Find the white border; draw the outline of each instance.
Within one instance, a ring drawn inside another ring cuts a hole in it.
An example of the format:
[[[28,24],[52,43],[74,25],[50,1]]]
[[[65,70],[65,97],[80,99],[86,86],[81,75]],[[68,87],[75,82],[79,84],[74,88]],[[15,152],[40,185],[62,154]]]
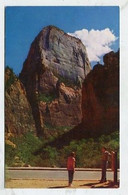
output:
[[[85,6],[113,6],[111,5],[115,6],[126,7],[128,2],[127,0],[107,0],[109,1],[99,0],[70,0],[71,1],[67,0],[38,0],[34,1],[36,0],[1,0],[1,4],[5,6],[18,6],[16,5],[21,6],[45,6],[49,5],[48,6],[52,5],[57,6],[65,6],[63,5],[72,6],[82,6],[80,5]]]
[[[108,194],[111,192],[112,195],[126,195],[128,190],[128,129],[127,131],[128,125],[128,91],[127,93],[128,85],[127,77],[128,69],[128,30],[128,26],[127,22],[128,16],[128,0],[69,0],[15,0],[1,0],[0,5],[0,41],[2,49],[0,49],[0,88],[0,110],[1,108],[0,115],[0,194],[2,195],[17,194],[15,195],[26,194],[31,193],[31,195],[39,195],[43,193],[48,194],[52,193],[53,195],[60,194],[58,195],[64,194],[69,195],[76,194],[80,194],[82,195],[86,193],[88,194],[96,194],[100,195],[104,194]],[[78,189],[64,190],[66,189],[57,190],[35,189],[4,189],[4,8],[7,6],[52,6],[57,6],[120,6],[120,50],[121,54],[120,63],[120,130],[121,136],[120,143],[121,153],[120,151],[121,157],[121,165],[120,167],[121,171],[121,175],[120,179],[121,181],[119,189],[102,189],[98,190],[88,189]]]

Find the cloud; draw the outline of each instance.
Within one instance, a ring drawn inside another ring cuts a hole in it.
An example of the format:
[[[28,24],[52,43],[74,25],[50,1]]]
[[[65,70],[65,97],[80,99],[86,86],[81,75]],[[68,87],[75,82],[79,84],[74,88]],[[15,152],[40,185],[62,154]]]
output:
[[[75,33],[68,33],[69,35],[74,36],[77,38],[81,39],[81,40],[86,47],[88,55],[90,62],[96,61],[100,61],[100,57],[105,54],[111,51],[111,46],[117,39],[117,38],[112,31],[108,28],[101,30],[95,30],[93,29],[89,31],[86,29],[79,30],[74,32]]]

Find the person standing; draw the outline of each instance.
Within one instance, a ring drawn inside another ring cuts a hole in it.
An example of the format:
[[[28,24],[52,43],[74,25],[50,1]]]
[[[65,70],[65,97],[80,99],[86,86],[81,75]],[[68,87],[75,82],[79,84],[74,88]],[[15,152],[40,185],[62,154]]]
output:
[[[68,158],[67,163],[68,177],[69,185],[67,186],[71,187],[72,185],[74,175],[75,169],[75,153],[73,152],[71,152],[70,156]]]
[[[106,182],[106,173],[108,162],[108,157],[112,154],[109,153],[105,147],[102,147],[102,174],[101,178],[100,183]]]

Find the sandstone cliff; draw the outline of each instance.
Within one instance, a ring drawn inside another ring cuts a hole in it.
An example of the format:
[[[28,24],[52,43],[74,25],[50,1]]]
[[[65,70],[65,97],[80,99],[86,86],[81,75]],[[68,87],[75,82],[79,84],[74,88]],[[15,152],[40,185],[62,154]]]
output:
[[[7,138],[9,134],[17,136],[18,135],[20,135],[29,131],[35,131],[35,126],[32,114],[31,108],[28,102],[26,97],[26,93],[23,85],[19,80],[14,74],[12,70],[10,68],[6,68],[5,73],[5,131]]]
[[[48,26],[43,29],[35,39],[32,44],[26,60],[24,63],[20,78],[24,85],[26,89],[27,96],[31,106],[36,126],[37,135],[42,135],[44,132],[44,126],[51,125],[49,126],[72,127],[78,125],[81,121],[82,117],[81,102],[81,89],[82,83],[89,72],[90,72],[91,68],[86,51],[85,47],[80,40],[70,36],[59,29],[53,26]]]
[[[71,141],[72,140],[80,140],[83,138],[88,138],[92,137],[94,138],[104,134],[108,135],[112,132],[119,131],[119,51],[115,53],[111,52],[107,54],[103,57],[104,63],[104,65],[100,64],[95,65],[93,69],[87,76],[83,84],[82,91],[82,117],[83,115],[82,121],[79,125],[75,127],[68,132],[64,134],[57,139],[50,143],[51,146],[54,146],[58,148],[62,148],[64,145],[68,145]]]
[[[82,115],[83,113],[82,125],[89,129],[94,133],[109,132],[114,131],[119,129],[119,52],[115,53],[114,52],[110,52],[103,57],[104,65],[104,66],[97,64],[85,79],[82,90]]]

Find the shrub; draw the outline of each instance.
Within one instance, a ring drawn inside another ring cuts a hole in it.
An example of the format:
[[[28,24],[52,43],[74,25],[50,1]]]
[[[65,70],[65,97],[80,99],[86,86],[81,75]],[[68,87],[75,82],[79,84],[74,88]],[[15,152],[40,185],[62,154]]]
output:
[[[15,160],[14,161],[16,154],[16,149],[11,145],[5,143],[5,164],[8,166],[12,166],[13,165]]]
[[[66,86],[74,88],[74,86],[75,86],[79,87],[80,85],[81,84],[77,81],[72,81],[72,80],[62,76],[63,75],[57,75],[58,78],[60,83],[64,83]]]
[[[12,69],[7,66],[5,70],[5,71],[9,70],[10,72],[8,80],[6,80],[5,85],[5,90],[8,90],[13,83],[14,83],[17,78],[13,72],[13,69]]]
[[[57,161],[58,163],[58,153],[56,149],[56,148],[48,146],[48,147],[43,150],[43,159],[45,160],[46,159],[49,159],[49,165],[50,167],[54,167],[58,165]],[[44,159],[44,156],[46,158]]]
[[[19,137],[14,137],[10,138],[16,146],[16,148],[14,148],[11,146],[10,145],[6,145],[6,156],[5,154],[6,164],[9,166],[23,166],[23,164],[32,165],[34,166],[35,165],[34,162],[36,162],[34,153],[37,149],[41,147],[42,143],[42,141],[38,138],[35,136],[34,136],[32,132],[29,132]]]
[[[55,94],[46,94],[40,93],[39,95],[38,93],[37,100],[38,101],[42,101],[48,103],[50,103],[57,98],[57,95]]]
[[[33,161],[34,155],[33,153],[41,146],[42,142],[35,136],[30,132],[27,133],[22,137],[20,139],[16,140],[17,149],[18,155],[23,162],[27,164],[30,164],[31,166],[31,161]]]

